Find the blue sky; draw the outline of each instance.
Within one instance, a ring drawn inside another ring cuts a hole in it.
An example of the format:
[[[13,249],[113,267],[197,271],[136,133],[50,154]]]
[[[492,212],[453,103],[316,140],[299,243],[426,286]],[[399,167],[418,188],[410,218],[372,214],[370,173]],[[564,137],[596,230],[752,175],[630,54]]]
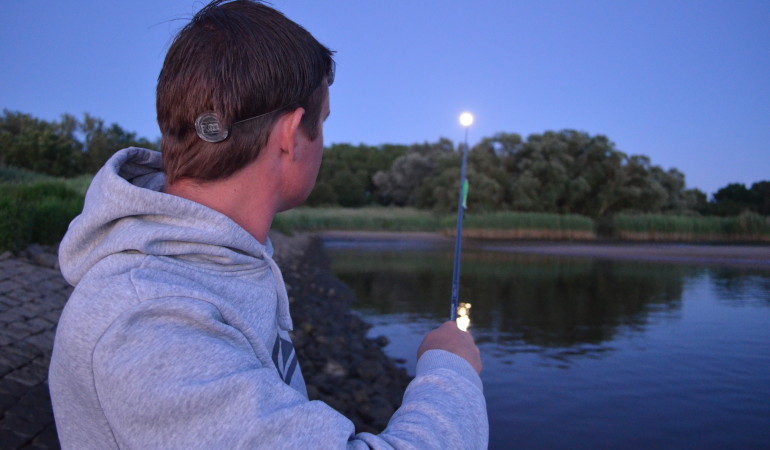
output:
[[[433,142],[443,136],[459,142],[464,133],[456,118],[466,109],[477,115],[470,132],[471,143],[501,131],[528,134],[568,128],[608,136],[622,152],[649,155],[654,164],[683,171],[689,185],[710,194],[729,183],[770,180],[770,1],[518,1],[504,0],[472,1],[434,0],[412,1],[275,0],[271,4],[299,23],[337,53],[337,78],[331,92],[332,112],[325,129],[326,144],[342,142],[367,144]],[[204,4],[198,0],[136,0],[131,2],[42,0],[5,2],[0,20],[0,57],[4,62],[0,77],[0,107],[55,121],[64,112],[80,117],[86,112],[154,140],[159,134],[155,121],[154,88],[165,52],[176,31]]]

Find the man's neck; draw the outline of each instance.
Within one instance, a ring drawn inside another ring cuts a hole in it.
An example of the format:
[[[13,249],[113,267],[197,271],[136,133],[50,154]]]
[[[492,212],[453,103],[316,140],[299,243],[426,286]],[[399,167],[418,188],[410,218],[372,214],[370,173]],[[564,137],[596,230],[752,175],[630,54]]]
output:
[[[273,199],[269,198],[270,189],[254,189],[254,181],[246,179],[251,175],[242,171],[224,180],[201,182],[188,179],[182,179],[165,187],[164,192],[196,202],[224,214],[239,225],[264,245],[276,211]]]

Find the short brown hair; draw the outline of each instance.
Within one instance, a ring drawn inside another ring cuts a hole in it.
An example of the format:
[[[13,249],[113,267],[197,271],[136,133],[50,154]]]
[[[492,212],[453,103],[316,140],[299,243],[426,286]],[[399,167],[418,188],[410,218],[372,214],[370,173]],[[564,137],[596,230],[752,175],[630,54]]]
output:
[[[332,82],[333,72],[332,52],[317,41],[311,34],[276,10],[254,1],[238,0],[229,2],[217,0],[202,8],[176,37],[167,54],[158,80],[156,105],[158,121],[162,136],[163,163],[169,185],[181,177],[207,181],[226,178],[257,158],[260,151],[266,144],[275,121],[283,114],[301,107],[305,110],[300,126],[311,140],[318,136],[321,110],[326,91],[323,85],[324,78]],[[221,142],[208,142],[198,137],[195,127],[196,118],[207,112],[214,112],[231,135]]]

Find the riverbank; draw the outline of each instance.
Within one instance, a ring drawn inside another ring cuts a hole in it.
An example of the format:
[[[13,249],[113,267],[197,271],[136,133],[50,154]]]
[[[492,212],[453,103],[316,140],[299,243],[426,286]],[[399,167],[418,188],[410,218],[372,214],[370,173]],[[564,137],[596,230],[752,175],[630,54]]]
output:
[[[330,271],[330,262],[324,253],[322,240],[315,234],[300,234],[290,237],[277,233],[271,233],[275,251],[275,259],[281,268],[289,297],[294,330],[291,334],[299,362],[307,385],[309,398],[325,402],[354,422],[357,432],[365,431],[377,434],[385,428],[390,417],[400,405],[405,390],[411,378],[404,369],[386,355],[383,349],[389,343],[386,337],[367,338],[367,333],[371,326],[351,311],[350,305],[354,300],[354,293]]]
[[[393,412],[397,409],[410,378],[399,364],[386,356],[383,349],[389,342],[384,338],[366,338],[370,326],[349,309],[354,296],[346,285],[332,275],[322,247],[327,244],[407,249],[423,248],[452,249],[455,239],[440,233],[410,232],[345,232],[294,235],[289,237],[276,233],[271,234],[276,250],[275,257],[282,269],[290,299],[295,328],[292,334],[310,398],[324,401],[351,419],[359,431],[377,432],[384,428]],[[0,256],[0,417],[0,441],[8,448],[58,448],[47,388],[47,371],[56,323],[62,308],[71,290],[58,271],[55,248],[34,245],[16,254],[7,251]],[[465,239],[464,247],[531,254],[708,264],[735,265],[770,269],[770,245],[670,244],[646,244],[623,242],[564,242],[492,241]]]
[[[486,213],[470,212],[465,215],[463,236],[468,238],[490,240],[591,241],[617,240],[651,242],[679,242],[683,243],[720,242],[736,244],[749,243],[770,244],[770,218],[749,212],[729,217],[705,216],[684,216],[653,214],[619,214],[598,219],[574,214],[499,211]],[[300,207],[278,214],[273,223],[273,228],[289,233],[297,231],[312,232],[324,232],[330,230],[408,232],[434,232],[452,235],[456,227],[456,215],[404,207],[371,207],[357,208],[330,207],[326,208]]]
[[[649,261],[713,265],[735,265],[770,269],[770,245],[763,244],[706,243],[635,242],[618,240],[572,241],[494,240],[463,238],[463,249],[574,257],[584,257],[634,261]],[[455,238],[440,233],[416,232],[327,231],[318,234],[323,240],[338,246],[362,246],[405,249],[419,249],[423,248],[444,249],[453,248]]]
[[[271,235],[276,249],[275,258],[281,267],[289,296],[295,329],[292,333],[295,348],[311,399],[322,400],[353,421],[357,432],[368,431],[376,434],[384,428],[393,412],[399,407],[403,393],[410,379],[406,371],[385,355],[383,348],[389,342],[383,337],[371,339],[366,337],[370,326],[350,310],[353,293],[328,270],[328,262],[323,254],[321,240],[311,235],[288,237],[276,233]],[[47,449],[59,448],[47,384],[48,369],[56,326],[63,307],[72,290],[60,274],[55,246],[32,245],[19,252],[0,252],[0,449],[28,448]]]

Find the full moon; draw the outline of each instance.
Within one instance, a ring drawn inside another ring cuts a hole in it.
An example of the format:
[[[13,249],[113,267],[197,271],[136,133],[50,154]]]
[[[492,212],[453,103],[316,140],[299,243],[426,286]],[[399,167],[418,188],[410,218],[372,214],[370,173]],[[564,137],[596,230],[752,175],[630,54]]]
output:
[[[460,124],[465,127],[469,127],[473,122],[474,121],[474,117],[471,113],[467,112],[463,112],[459,117]]]

